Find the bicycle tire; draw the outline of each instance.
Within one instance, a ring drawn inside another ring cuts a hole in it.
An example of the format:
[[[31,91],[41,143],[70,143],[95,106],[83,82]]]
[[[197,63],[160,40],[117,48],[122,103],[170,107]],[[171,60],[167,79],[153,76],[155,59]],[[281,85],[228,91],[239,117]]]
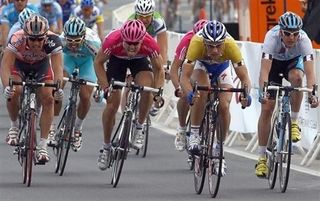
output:
[[[223,139],[220,125],[218,119],[216,119],[214,124],[213,125],[213,131],[216,135],[216,139],[222,139],[220,140],[216,140],[217,146],[220,146],[220,150],[218,154],[218,156],[213,157],[213,159],[215,160],[208,159],[208,179],[209,191],[212,198],[216,197],[219,190],[221,178],[222,176],[222,168],[224,156],[223,155]],[[215,134],[214,136],[213,134],[210,140],[211,141],[208,145],[208,147],[213,147],[215,138]],[[214,160],[217,161],[219,162],[218,171],[219,172],[215,172],[215,167]],[[212,118],[218,118],[216,117],[218,116],[214,117]]]
[[[62,137],[62,142],[61,144],[59,158],[60,156],[59,163],[60,161],[59,168],[59,176],[62,176],[64,172],[66,165],[71,144],[72,138],[73,129],[75,120],[75,105],[71,106],[73,107],[70,107],[68,111],[67,110],[66,118],[64,122],[63,132]]]
[[[187,147],[188,149],[188,145],[189,141],[188,143],[189,140],[188,139],[190,136],[191,125],[190,120],[190,113],[188,113],[186,127],[187,127],[186,134],[186,144],[185,149],[187,153],[187,163],[190,171],[194,170],[194,165],[195,161],[193,155],[189,153]]]
[[[55,171],[53,172],[57,173],[59,172],[60,164],[61,155],[60,157],[62,146],[63,146],[64,124],[65,126],[64,122],[66,117],[67,110],[66,108],[63,112],[63,113],[57,127],[57,145],[53,147],[53,151],[56,158],[55,167]]]
[[[26,184],[29,188],[30,187],[32,178],[32,173],[33,163],[35,159],[36,139],[36,115],[35,111],[31,110],[29,115],[28,126],[28,137],[27,144],[26,163],[27,172]]]
[[[149,134],[149,130],[151,122],[150,114],[149,116],[148,114],[146,121],[146,122],[143,129],[144,129],[144,144],[142,148],[142,157],[145,158],[147,154],[148,146]]]
[[[277,140],[275,139],[279,138],[277,136],[278,117],[277,116],[272,120],[272,124],[269,136],[267,145],[267,149],[268,151],[266,156],[267,156],[268,175],[267,175],[269,186],[270,189],[274,189],[275,183],[276,183],[278,168],[278,163],[276,160],[276,152]]]
[[[291,118],[289,113],[285,113],[283,119],[283,128],[285,128],[285,133],[282,146],[281,147],[282,154],[280,155],[279,172],[280,187],[282,194],[286,191],[289,179],[291,162],[292,149],[291,122]]]
[[[118,146],[114,151],[114,159],[113,166],[112,179],[111,183],[115,189],[116,185],[117,186],[121,176],[122,170],[126,156],[129,143],[129,135],[131,130],[132,119],[132,115],[134,115],[130,112],[127,112],[124,121],[120,122],[124,125],[120,131],[121,133],[120,138],[118,144],[117,142]]]
[[[205,147],[204,148],[200,153],[199,156],[193,156],[194,160],[194,187],[197,194],[201,194],[204,184],[206,172],[206,165],[207,155],[205,146],[207,141],[207,134],[209,131],[209,116],[206,110],[206,113],[203,119],[201,124],[200,129],[201,143],[200,141],[201,147]]]
[[[19,127],[20,130],[19,137],[20,140],[18,150],[18,160],[22,168],[22,183],[25,184],[27,179],[27,171],[26,150],[26,140],[25,136],[27,136],[27,132],[26,125],[24,124]]]

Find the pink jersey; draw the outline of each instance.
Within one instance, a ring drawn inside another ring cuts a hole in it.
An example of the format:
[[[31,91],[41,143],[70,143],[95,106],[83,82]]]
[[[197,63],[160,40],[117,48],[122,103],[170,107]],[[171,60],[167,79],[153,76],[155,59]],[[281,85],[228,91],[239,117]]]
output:
[[[54,53],[62,52],[62,45],[61,40],[58,35],[54,34],[54,33],[49,31],[45,42],[41,51],[37,52],[33,51],[30,50],[27,43],[27,38],[23,30],[19,30],[12,35],[8,43],[7,47],[8,49],[16,54],[16,58],[23,62],[31,64],[41,61],[46,58],[51,54],[56,54]]]
[[[182,60],[184,60],[190,43],[191,39],[192,38],[194,34],[193,31],[188,31],[190,32],[187,32],[181,40],[176,49],[175,54],[175,59]]]
[[[136,56],[132,57],[128,57],[123,47],[123,42],[119,28],[109,33],[105,38],[103,42],[102,49],[105,54],[109,56],[111,55],[124,59],[129,59],[138,58],[149,57],[151,58],[156,57],[160,54],[160,50],[158,45],[156,41],[147,33],[142,42],[141,47]]]

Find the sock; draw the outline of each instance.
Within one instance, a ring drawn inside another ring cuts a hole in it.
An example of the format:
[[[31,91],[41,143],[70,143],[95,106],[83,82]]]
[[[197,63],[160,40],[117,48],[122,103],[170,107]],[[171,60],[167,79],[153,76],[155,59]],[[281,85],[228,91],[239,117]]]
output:
[[[178,132],[181,133],[186,131],[186,126],[182,127],[181,126],[178,128]]]
[[[18,120],[12,121],[11,119],[11,129],[13,127],[18,128],[19,126],[19,124]]]
[[[111,143],[104,143],[103,145],[103,149],[108,150],[111,148]]]
[[[195,125],[191,125],[191,134],[199,136],[199,132],[200,126]]]
[[[297,112],[291,112],[291,120],[297,122],[298,121],[299,113]]]
[[[83,120],[78,117],[77,117],[75,121],[75,131],[81,131],[82,129],[83,121],[85,120]]]
[[[265,158],[266,156],[266,146],[259,146],[258,151],[259,156],[261,159],[261,157]]]
[[[140,124],[137,120],[136,125],[136,129],[142,129],[143,128],[143,124]]]
[[[44,148],[46,149],[47,147],[47,139],[43,138],[40,138],[40,140],[38,144],[39,147]]]

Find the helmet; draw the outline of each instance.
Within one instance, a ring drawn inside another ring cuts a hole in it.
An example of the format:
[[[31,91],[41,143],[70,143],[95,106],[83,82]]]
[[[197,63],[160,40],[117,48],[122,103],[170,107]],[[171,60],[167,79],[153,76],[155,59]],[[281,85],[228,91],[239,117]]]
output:
[[[55,1],[53,0],[41,0],[41,2],[40,0],[41,4],[51,4]]]
[[[64,34],[67,36],[84,36],[86,31],[86,26],[84,21],[83,21],[78,17],[72,17],[67,21],[65,22],[64,27]]]
[[[193,32],[194,34],[201,30],[205,25],[206,24],[208,23],[208,20],[201,19],[199,20],[194,24],[193,28]]]
[[[35,13],[36,12],[28,8],[24,8],[20,13],[18,19],[21,27],[23,27],[25,22],[31,15]]]
[[[146,15],[152,14],[155,10],[155,4],[154,0],[136,0],[135,3],[135,11],[137,14]]]
[[[202,31],[202,35],[204,39],[205,40],[211,42],[218,42],[222,41],[226,38],[227,32],[225,27],[223,23],[219,22],[220,21],[212,20],[214,21],[210,21],[203,27]]]
[[[26,20],[23,28],[25,33],[29,36],[31,36],[40,37],[46,35],[49,29],[49,27],[47,19],[37,14],[34,14]]]
[[[134,42],[138,42],[143,39],[146,33],[146,29],[143,23],[139,20],[128,20],[128,21],[124,23],[120,30],[121,32],[121,36],[124,41]]]
[[[285,13],[279,17],[279,19],[278,23],[281,29],[284,30],[300,30],[302,27],[303,23],[301,17],[296,14],[292,12],[287,12]]]
[[[95,1],[93,0],[81,0],[81,7],[93,7],[95,5]]]

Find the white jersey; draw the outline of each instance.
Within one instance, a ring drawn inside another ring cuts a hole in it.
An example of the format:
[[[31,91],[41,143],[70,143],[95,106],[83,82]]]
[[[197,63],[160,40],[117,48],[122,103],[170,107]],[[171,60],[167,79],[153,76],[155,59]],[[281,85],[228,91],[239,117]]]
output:
[[[308,55],[312,55],[313,53],[313,49],[311,41],[307,35],[303,30],[300,30],[300,33],[298,37],[299,37],[296,44],[291,48],[289,48],[285,47],[280,35],[280,27],[281,26],[277,25],[268,31],[266,35],[264,40],[262,52],[266,54],[268,54],[272,56],[272,58],[283,61],[292,59],[298,56],[300,56],[304,57]]]

